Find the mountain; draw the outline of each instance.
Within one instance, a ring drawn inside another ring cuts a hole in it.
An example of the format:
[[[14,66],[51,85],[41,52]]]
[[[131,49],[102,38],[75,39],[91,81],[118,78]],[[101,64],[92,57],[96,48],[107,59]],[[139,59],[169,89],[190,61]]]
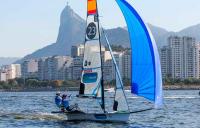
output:
[[[154,36],[155,41],[157,42],[157,46],[160,47],[161,47],[167,44],[167,39],[169,36],[174,34],[174,32],[170,32],[162,28],[149,24],[148,25],[151,31]]]
[[[67,5],[62,12],[60,18],[60,24],[59,31],[56,43],[54,43],[50,45],[40,49],[31,54],[24,57],[23,60],[33,58],[37,58],[49,56],[56,55],[70,55],[71,50],[71,46],[74,45],[79,44],[84,42],[85,20],[84,20],[79,16]]]
[[[67,5],[63,10],[60,17],[60,24],[58,36],[56,42],[50,45],[40,49],[31,54],[24,57],[21,61],[25,60],[26,59],[37,58],[50,56],[57,55],[70,55],[72,45],[76,45],[84,42],[85,34],[86,23],[84,19],[83,19],[78,15]],[[195,37],[199,42],[200,40],[200,24],[190,27],[187,28],[179,32],[170,32],[162,28],[149,24],[150,25],[148,25],[154,36],[155,40],[157,43],[158,47],[161,47],[167,44],[167,38],[171,35],[180,35],[180,36],[184,35]],[[127,29],[127,28],[118,27],[118,28],[109,29],[105,30],[108,36],[108,38],[111,44],[117,45],[121,45],[125,47],[129,47],[130,46],[129,39],[129,35]],[[105,40],[102,36],[102,42],[105,43]]]
[[[122,45],[124,47],[130,47],[129,34],[127,30],[128,29],[121,28],[123,27],[119,27],[117,28],[105,30],[106,33],[109,41],[111,43],[109,44],[116,45]],[[104,38],[104,36],[102,36],[102,39],[101,39],[104,45],[105,43],[106,45],[106,42]]]
[[[197,41],[200,41],[200,24],[199,24],[192,26],[182,30],[179,32],[178,31],[178,35],[183,36],[188,36],[195,37]]]
[[[167,45],[167,38],[170,36],[176,35],[179,36],[187,36],[194,37],[198,43],[199,41],[200,43],[200,24],[196,24],[198,25],[194,25],[186,28],[178,32],[170,32],[166,30],[155,26],[149,25],[150,29],[151,29],[152,33],[153,34],[155,39],[157,43],[158,48],[159,47],[163,47],[161,46]]]
[[[13,57],[0,57],[0,66],[4,65],[8,65],[11,64],[20,59],[21,58]]]

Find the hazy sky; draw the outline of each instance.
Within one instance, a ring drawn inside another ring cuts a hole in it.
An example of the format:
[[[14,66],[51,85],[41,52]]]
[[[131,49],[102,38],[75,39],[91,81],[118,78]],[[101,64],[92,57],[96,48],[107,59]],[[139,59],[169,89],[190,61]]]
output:
[[[61,11],[66,5],[67,1],[68,1],[70,5],[79,15],[85,19],[86,15],[86,0],[4,0],[0,0],[0,57],[22,57],[25,55],[29,54],[38,49],[55,42],[57,37],[59,25],[59,20]],[[126,0],[132,4],[143,18],[147,22],[157,26],[159,26],[171,31],[178,31],[186,27],[200,23],[200,0]],[[107,28],[111,28],[121,26],[125,26],[125,23],[120,11],[115,2],[115,0],[98,0],[99,4],[99,10],[101,18],[101,22],[103,26]]]

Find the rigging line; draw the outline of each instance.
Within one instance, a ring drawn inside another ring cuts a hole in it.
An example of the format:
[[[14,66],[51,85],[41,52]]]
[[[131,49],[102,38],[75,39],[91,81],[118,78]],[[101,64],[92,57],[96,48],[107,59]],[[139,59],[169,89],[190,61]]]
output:
[[[41,100],[54,104],[54,102],[43,98]]]

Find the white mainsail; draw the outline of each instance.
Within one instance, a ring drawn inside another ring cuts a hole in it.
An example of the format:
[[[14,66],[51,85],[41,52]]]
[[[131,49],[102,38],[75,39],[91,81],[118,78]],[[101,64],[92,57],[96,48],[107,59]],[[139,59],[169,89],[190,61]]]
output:
[[[85,41],[84,57],[83,62],[83,69],[82,73],[80,91],[80,95],[84,96],[93,97],[101,97],[101,93],[102,75],[102,71],[101,52],[100,37],[99,30],[99,26],[98,15],[97,11],[96,0],[88,0],[88,8],[87,25]]]
[[[80,91],[80,95],[82,96],[91,97],[95,97],[101,99],[99,100],[101,105],[101,106],[105,113],[104,94],[103,82],[102,75],[102,66],[101,53],[100,32],[97,7],[97,3],[96,0],[88,0],[88,8],[87,25],[85,41],[84,57],[83,62],[83,70],[81,80]],[[118,111],[129,112],[129,109],[127,104],[126,97],[124,93],[122,80],[120,75],[119,70],[116,64],[116,61],[113,55],[112,50],[106,36],[107,43],[115,66],[116,72],[116,81],[115,96],[113,108],[114,111]]]

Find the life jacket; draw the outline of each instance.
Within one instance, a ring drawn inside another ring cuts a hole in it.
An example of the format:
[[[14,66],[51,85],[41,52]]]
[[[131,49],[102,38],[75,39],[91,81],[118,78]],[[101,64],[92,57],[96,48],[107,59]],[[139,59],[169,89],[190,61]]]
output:
[[[62,97],[62,105],[65,107],[63,108],[68,108],[69,106],[69,101],[68,97],[64,97],[63,99]]]
[[[56,96],[55,99],[55,104],[58,106],[56,107],[61,107],[62,103],[62,99],[61,96]]]

